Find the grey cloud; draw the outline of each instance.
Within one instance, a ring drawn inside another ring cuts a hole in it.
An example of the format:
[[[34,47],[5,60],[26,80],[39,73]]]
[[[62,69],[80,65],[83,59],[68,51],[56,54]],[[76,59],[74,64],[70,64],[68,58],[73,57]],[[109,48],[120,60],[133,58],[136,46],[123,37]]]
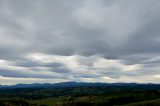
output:
[[[55,68],[51,68],[50,71],[56,72],[59,73],[72,74],[70,70],[65,67],[53,67]]]
[[[64,64],[58,63],[53,63],[55,62],[51,63],[43,63],[29,60],[23,60],[25,59],[19,61],[15,61],[17,62],[10,64],[13,65],[21,67],[62,67],[63,65]]]
[[[159,35],[160,19],[160,0],[134,0],[130,1],[126,0],[84,0],[86,1],[72,0],[67,1],[65,0],[41,0],[37,1],[29,0],[0,0],[0,60],[5,60],[12,63],[8,66],[22,67],[37,72],[33,77],[44,77],[40,75],[39,76],[38,67],[44,67],[49,69],[47,71],[62,74],[66,73],[68,77],[80,76],[81,77],[99,77],[103,74],[113,78],[118,78],[122,76],[140,76],[158,73],[160,61],[159,59],[160,49],[160,39]],[[50,55],[65,56],[75,56],[77,55],[86,57],[76,60],[77,64],[86,68],[85,70],[98,70],[96,74],[88,75],[84,74],[78,76],[77,73],[80,73],[78,69],[74,71],[69,66],[67,67],[65,62],[55,62],[45,63],[28,59],[25,56],[32,53],[42,53]],[[128,65],[133,65],[137,64],[141,65],[141,70],[136,70],[132,72],[124,72],[120,69],[102,70],[94,69],[92,62],[98,60],[98,58],[103,58],[111,60],[116,60],[121,62],[121,64]],[[0,70],[0,76],[17,77],[30,77],[29,75],[25,75],[20,72],[15,72],[9,69],[3,70]],[[96,58],[92,58],[92,56],[98,56]],[[63,74],[61,78],[65,78]],[[45,78],[50,77],[46,75]]]
[[[0,75],[6,77],[21,77],[24,78],[22,77],[26,78],[24,77],[29,77],[29,76],[22,73],[18,73],[12,70],[0,69],[0,73],[1,71]]]

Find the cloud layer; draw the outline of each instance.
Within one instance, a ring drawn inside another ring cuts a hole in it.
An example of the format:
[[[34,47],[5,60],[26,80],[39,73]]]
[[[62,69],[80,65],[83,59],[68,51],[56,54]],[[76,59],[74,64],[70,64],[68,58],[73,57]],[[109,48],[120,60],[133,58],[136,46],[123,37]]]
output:
[[[134,0],[130,1],[126,0],[87,0],[83,1],[75,0],[41,0],[37,1],[29,0],[0,0],[0,76],[0,84],[32,83],[38,82],[43,83],[47,82],[52,83],[66,81],[104,82],[133,82],[146,83],[150,82],[155,83],[160,83],[160,35],[159,37],[160,31],[159,29],[160,25],[160,0]]]

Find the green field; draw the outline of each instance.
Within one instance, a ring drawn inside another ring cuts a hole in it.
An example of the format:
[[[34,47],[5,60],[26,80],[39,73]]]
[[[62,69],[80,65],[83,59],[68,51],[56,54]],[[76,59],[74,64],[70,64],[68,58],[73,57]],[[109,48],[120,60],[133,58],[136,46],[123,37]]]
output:
[[[74,88],[55,88],[57,89],[49,88],[50,89],[44,88],[32,88],[12,89],[1,89],[0,92],[0,106],[160,106],[160,93],[159,89],[147,89],[141,88],[139,89],[135,87],[107,87],[76,87]]]

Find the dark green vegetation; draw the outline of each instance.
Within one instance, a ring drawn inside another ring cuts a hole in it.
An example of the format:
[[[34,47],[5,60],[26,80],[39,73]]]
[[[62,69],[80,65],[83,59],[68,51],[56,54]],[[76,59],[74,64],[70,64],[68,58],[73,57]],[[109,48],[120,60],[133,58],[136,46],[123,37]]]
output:
[[[144,84],[115,84],[116,85],[112,84],[106,86],[102,85],[94,86],[79,86],[81,87],[76,86],[72,86],[68,87],[69,86],[59,87],[33,87],[21,88],[17,87],[11,88],[10,87],[4,88],[0,88],[0,106],[160,106],[160,85]]]

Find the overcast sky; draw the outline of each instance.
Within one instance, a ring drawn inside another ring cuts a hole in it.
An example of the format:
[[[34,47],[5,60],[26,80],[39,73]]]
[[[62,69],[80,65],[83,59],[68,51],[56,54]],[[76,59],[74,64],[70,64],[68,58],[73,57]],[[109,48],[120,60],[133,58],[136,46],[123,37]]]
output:
[[[51,83],[71,81],[86,82],[106,82],[110,83],[115,82],[126,82],[149,83],[160,83],[160,0],[0,0],[0,84],[34,83]]]

